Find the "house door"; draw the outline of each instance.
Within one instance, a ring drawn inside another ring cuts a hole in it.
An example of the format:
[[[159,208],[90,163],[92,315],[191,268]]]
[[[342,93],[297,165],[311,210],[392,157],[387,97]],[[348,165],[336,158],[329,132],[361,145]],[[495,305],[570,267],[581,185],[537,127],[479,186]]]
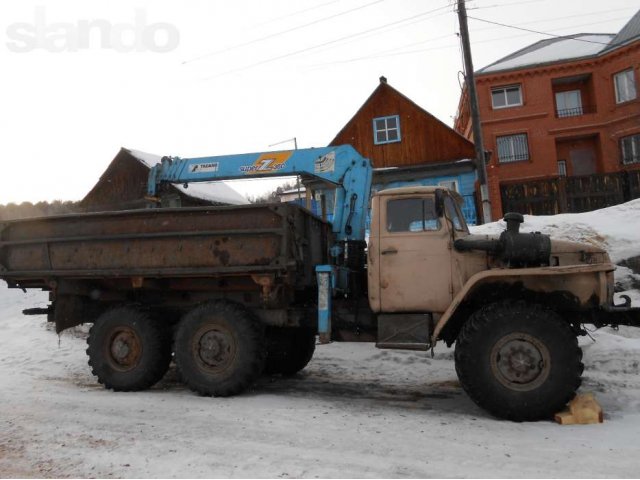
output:
[[[590,175],[596,173],[596,158],[595,151],[590,148],[583,148],[579,149],[574,149],[570,150],[571,172],[573,176]]]

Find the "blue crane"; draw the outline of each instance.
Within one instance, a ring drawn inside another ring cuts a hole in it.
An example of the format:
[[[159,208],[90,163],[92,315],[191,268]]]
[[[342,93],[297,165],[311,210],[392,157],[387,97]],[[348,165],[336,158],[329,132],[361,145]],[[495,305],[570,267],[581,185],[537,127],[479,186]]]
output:
[[[352,241],[363,241],[365,237],[365,229],[372,178],[372,167],[370,161],[362,156],[350,145],[341,146],[218,156],[191,158],[163,157],[161,162],[151,169],[148,181],[148,196],[156,197],[159,185],[164,182],[183,184],[223,180],[287,176],[298,175],[318,179],[333,186],[336,190],[333,223],[333,230],[337,242]]]

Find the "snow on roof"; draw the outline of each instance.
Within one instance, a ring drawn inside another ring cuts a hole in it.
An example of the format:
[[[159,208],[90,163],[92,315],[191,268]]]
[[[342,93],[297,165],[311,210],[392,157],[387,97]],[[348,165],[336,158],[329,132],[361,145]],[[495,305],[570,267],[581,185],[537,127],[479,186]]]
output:
[[[220,181],[216,182],[189,183],[188,189],[181,185],[175,185],[181,192],[188,196],[212,202],[239,205],[248,204],[249,202],[245,197],[224,182]],[[126,149],[132,156],[149,168],[154,166],[161,161],[162,157],[157,155],[132,149]]]
[[[616,34],[589,34],[583,33],[564,37],[548,39],[537,42],[501,59],[478,71],[477,73],[487,73],[561,61],[577,59],[596,55],[608,47]]]

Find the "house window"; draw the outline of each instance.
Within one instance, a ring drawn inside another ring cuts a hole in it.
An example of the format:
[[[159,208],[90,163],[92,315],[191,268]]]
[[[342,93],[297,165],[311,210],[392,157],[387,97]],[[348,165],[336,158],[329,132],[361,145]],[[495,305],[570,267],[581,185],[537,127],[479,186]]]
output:
[[[374,138],[374,142],[376,145],[390,143],[398,142],[401,140],[400,129],[400,122],[398,114],[393,116],[381,117],[373,119]]]
[[[635,99],[637,95],[633,68],[614,74],[614,80],[616,99],[616,103],[621,103]]]
[[[569,91],[559,92],[555,93],[556,101],[556,112],[558,118],[568,117],[582,115],[583,111],[580,90],[573,90]]]
[[[564,160],[558,160],[558,175],[561,176],[567,176],[566,161]]]
[[[523,104],[522,99],[521,85],[514,85],[510,86],[492,88],[491,92],[492,100],[492,105],[494,109],[506,108],[511,107],[520,106]]]
[[[636,134],[631,136],[621,138],[620,143],[621,143],[622,163],[625,164],[640,163],[640,134]]]
[[[458,192],[457,181],[455,180],[444,180],[438,182],[438,186],[441,186],[450,190]]]
[[[507,163],[526,160],[529,160],[529,152],[528,147],[527,134],[516,134],[514,135],[500,136],[496,138],[498,154],[498,159],[499,163]]]

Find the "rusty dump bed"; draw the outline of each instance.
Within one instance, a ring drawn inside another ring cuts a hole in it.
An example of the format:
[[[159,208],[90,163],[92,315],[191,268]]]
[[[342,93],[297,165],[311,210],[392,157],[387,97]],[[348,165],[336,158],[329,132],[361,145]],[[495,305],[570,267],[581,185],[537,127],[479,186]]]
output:
[[[196,277],[268,272],[285,275],[301,287],[314,283],[313,266],[327,261],[330,226],[307,211],[294,205],[281,203],[248,206],[153,209],[79,214],[0,222],[0,278],[13,285],[28,287],[46,287],[52,279],[71,279],[129,277],[161,278],[166,277]]]

